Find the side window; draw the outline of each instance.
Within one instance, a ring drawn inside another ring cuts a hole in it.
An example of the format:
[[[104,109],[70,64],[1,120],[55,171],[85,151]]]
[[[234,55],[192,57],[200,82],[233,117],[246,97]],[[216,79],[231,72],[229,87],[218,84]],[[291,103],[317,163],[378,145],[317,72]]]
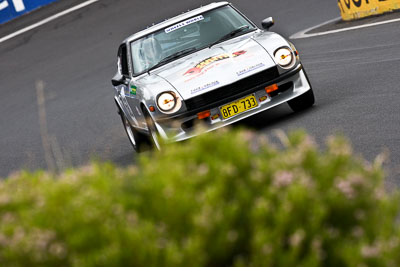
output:
[[[125,44],[123,44],[119,47],[118,54],[118,67],[121,74],[125,76],[129,76],[128,62],[127,59],[127,48]]]

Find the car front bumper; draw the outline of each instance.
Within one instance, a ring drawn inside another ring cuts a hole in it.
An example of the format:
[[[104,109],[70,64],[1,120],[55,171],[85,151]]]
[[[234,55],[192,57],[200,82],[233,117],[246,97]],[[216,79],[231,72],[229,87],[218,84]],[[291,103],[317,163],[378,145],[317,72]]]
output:
[[[312,88],[301,64],[298,64],[294,69],[282,75],[278,78],[264,85],[262,88],[258,87],[244,96],[239,96],[234,100],[238,100],[242,98],[253,94],[258,102],[258,106],[252,109],[246,111],[235,116],[224,120],[220,111],[220,107],[235,101],[227,101],[223,103],[219,103],[215,105],[200,111],[210,110],[211,116],[201,120],[198,118],[197,113],[191,112],[184,113],[172,118],[156,120],[155,125],[161,138],[168,142],[172,142],[181,141],[193,137],[202,133],[208,132],[232,124],[266,110],[291,100],[303,94]],[[279,87],[278,91],[270,95],[265,92],[265,87],[276,83]],[[201,124],[201,127],[194,126]]]

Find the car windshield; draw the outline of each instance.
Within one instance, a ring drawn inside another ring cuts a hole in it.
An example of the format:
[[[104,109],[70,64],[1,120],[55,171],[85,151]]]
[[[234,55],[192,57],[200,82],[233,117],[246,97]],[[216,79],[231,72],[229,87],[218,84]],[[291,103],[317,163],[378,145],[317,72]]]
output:
[[[137,40],[131,42],[131,53],[133,65],[133,74],[138,75],[147,71],[153,67],[170,61],[177,58],[214,44],[220,41],[223,41],[243,33],[255,30],[255,26],[230,6],[228,5],[223,7],[212,10],[175,24]]]

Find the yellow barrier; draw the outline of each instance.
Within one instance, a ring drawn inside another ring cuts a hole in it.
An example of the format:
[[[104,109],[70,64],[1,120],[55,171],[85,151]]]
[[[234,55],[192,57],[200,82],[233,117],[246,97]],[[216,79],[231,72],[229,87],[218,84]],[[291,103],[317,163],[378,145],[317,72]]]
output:
[[[395,10],[400,9],[400,0],[338,0],[339,8],[341,12],[342,19],[346,21],[351,20],[357,19],[369,16],[383,14],[383,13],[390,12]]]

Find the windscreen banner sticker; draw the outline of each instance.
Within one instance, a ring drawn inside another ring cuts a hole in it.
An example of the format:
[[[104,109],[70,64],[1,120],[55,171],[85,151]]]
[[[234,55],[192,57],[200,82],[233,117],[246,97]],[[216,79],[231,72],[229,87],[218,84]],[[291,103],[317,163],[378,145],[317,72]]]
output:
[[[224,60],[231,58],[234,58],[245,54],[248,51],[242,50],[240,51],[238,51],[231,54],[223,54],[211,57],[204,60],[198,63],[195,67],[190,69],[183,74],[184,76],[188,75],[188,76],[196,74],[200,74],[204,68],[212,64],[212,63]]]
[[[201,15],[199,15],[199,16],[191,18],[187,20],[174,25],[165,29],[166,34],[167,33],[170,33],[176,30],[184,27],[197,22],[200,21],[204,20],[204,17]]]
[[[235,73],[238,75],[236,76],[241,76],[248,73],[260,68],[264,67],[265,65],[263,63],[259,63],[259,64],[254,65],[247,68],[239,71]]]
[[[199,92],[203,91],[216,86],[220,84],[219,81],[213,81],[215,82],[211,82],[204,85],[191,90],[191,94],[195,94]]]

